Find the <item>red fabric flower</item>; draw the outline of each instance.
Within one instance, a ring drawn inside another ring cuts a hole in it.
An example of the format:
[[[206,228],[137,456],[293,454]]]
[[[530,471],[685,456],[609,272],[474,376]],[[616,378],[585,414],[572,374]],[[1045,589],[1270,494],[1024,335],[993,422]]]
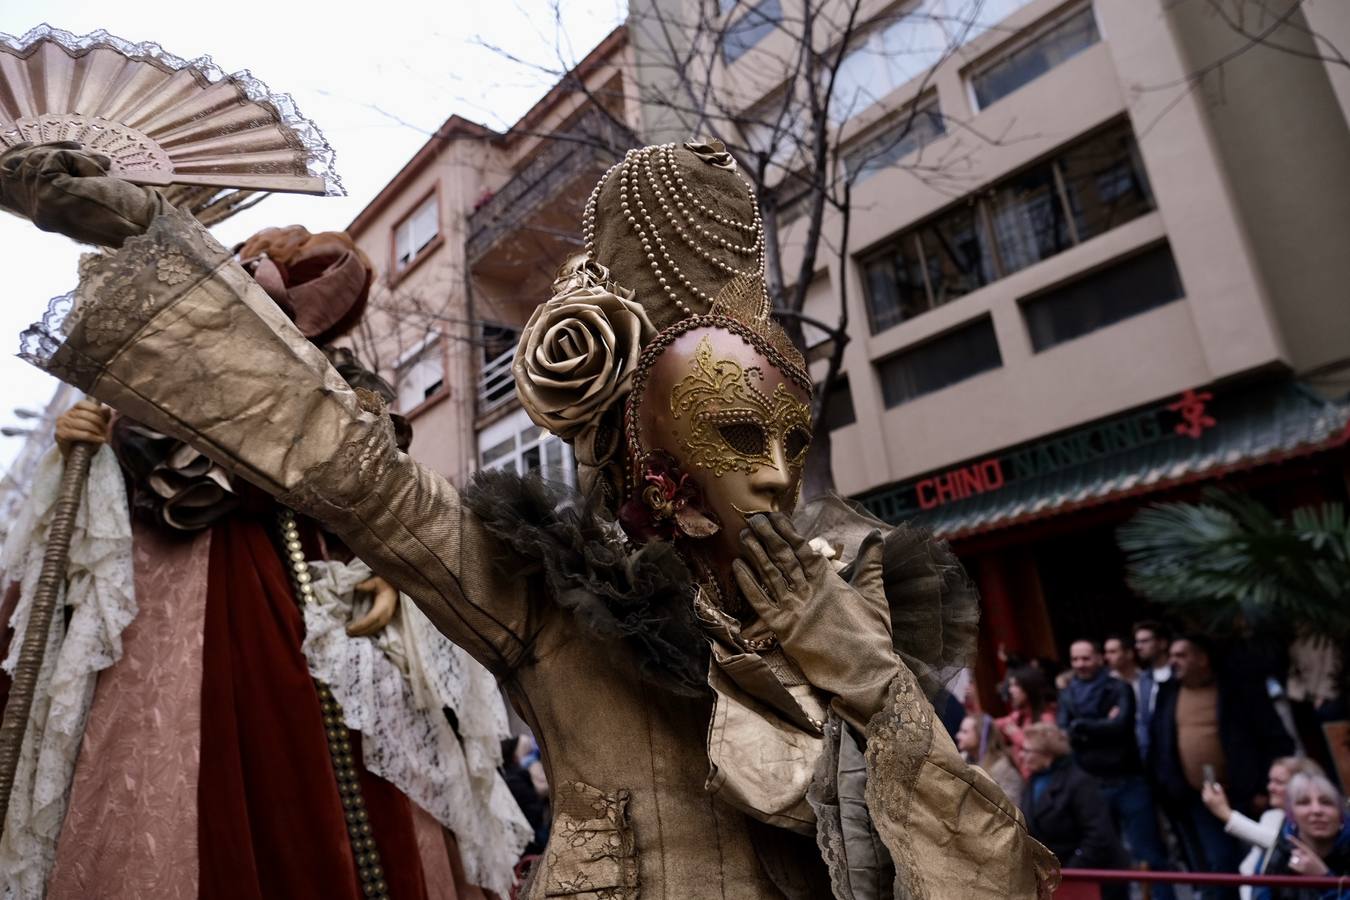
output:
[[[706,537],[716,533],[720,527],[713,515],[702,508],[702,493],[697,484],[681,471],[675,459],[666,451],[656,450],[646,454],[642,461],[640,482],[635,486],[634,494],[620,508],[618,517],[621,525],[630,538],[643,543],[653,540],[671,540],[680,535],[691,537]]]

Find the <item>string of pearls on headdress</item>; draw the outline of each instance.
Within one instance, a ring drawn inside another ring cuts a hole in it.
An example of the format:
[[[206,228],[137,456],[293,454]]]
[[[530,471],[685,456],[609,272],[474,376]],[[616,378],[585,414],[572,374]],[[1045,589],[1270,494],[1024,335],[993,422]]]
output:
[[[611,167],[597,184],[585,206],[582,227],[587,258],[595,259],[596,212],[601,189],[618,172],[620,210],[637,237],[658,284],[682,314],[691,316],[694,312],[685,301],[689,298],[711,305],[713,298],[693,283],[675,261],[661,235],[661,230],[643,198],[643,187],[654,198],[664,225],[668,224],[694,253],[732,277],[747,275],[762,278],[764,271],[764,231],[757,203],[749,224],[718,213],[692,193],[679,170],[675,155],[677,144],[671,144],[628,150],[623,160]],[[750,257],[751,268],[742,269],[724,260],[699,241],[701,237],[736,255]],[[714,233],[703,222],[713,223],[742,233],[753,239],[748,245],[742,245]],[[746,182],[747,192],[753,195],[753,188]]]

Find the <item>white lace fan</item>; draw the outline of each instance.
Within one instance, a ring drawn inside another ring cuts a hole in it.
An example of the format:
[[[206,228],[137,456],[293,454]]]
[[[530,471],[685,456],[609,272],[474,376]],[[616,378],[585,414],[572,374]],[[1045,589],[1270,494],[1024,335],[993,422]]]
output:
[[[135,183],[154,186],[178,185],[342,195],[342,187],[333,170],[333,152],[315,125],[300,115],[289,95],[273,93],[246,71],[228,75],[207,57],[189,61],[173,56],[154,43],[132,43],[99,31],[81,37],[43,24],[19,38],[0,33],[0,151],[19,142],[78,141],[112,159],[112,173]]]

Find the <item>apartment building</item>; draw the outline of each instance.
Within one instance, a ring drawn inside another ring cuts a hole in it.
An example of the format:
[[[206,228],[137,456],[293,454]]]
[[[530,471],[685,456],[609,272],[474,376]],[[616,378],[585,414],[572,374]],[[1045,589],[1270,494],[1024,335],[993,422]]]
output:
[[[635,139],[637,107],[627,35],[620,27],[600,43],[510,129],[500,133],[453,115],[355,219],[347,230],[381,270],[360,335],[363,354],[372,357],[397,390],[397,408],[413,425],[412,455],[458,484],[480,467],[544,468],[555,478],[575,477],[569,447],[531,423],[516,401],[510,367],[516,336],[536,305],[550,296],[550,285],[561,262],[581,247],[578,225],[585,200],[597,180]]]
[[[840,165],[866,160],[856,180],[846,259],[822,252],[804,312],[825,322],[837,321],[842,297],[853,325],[829,411],[836,487],[888,521],[918,520],[950,540],[982,588],[986,663],[997,646],[1032,656],[1059,656],[1070,639],[1122,629],[1145,609],[1126,585],[1114,530],[1145,502],[1194,497],[1204,484],[1249,491],[1281,509],[1346,494],[1350,285],[1350,70],[1319,58],[1350,47],[1350,7],[1318,0],[1262,17],[1253,2],[1232,22],[1209,4],[1151,0],[991,0],[959,31],[930,36],[964,0],[864,4],[862,19],[878,23],[860,36],[839,72],[856,99],[841,118]],[[751,106],[781,88],[763,74],[766,60],[794,58],[777,24],[800,15],[792,0],[724,1],[719,88]],[[660,40],[650,28],[651,12],[685,7],[657,0],[629,20],[639,62],[659,74]],[[805,222],[782,207],[785,271],[795,271]],[[679,118],[649,99],[644,115],[658,139],[674,139]],[[826,215],[826,243],[842,244],[839,216]]]

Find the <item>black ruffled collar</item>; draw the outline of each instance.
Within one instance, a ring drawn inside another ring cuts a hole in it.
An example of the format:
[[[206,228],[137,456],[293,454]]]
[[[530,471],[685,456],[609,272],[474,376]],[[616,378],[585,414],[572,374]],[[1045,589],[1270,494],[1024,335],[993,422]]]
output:
[[[569,487],[544,481],[536,473],[523,477],[513,472],[479,471],[463,492],[463,501],[489,533],[515,551],[517,563],[522,558],[538,565],[554,601],[572,612],[585,629],[601,641],[623,643],[635,654],[641,674],[648,682],[676,694],[686,696],[707,696],[708,646],[693,612],[694,578],[673,544],[656,540],[630,552],[618,525],[600,511],[599,506]]]

